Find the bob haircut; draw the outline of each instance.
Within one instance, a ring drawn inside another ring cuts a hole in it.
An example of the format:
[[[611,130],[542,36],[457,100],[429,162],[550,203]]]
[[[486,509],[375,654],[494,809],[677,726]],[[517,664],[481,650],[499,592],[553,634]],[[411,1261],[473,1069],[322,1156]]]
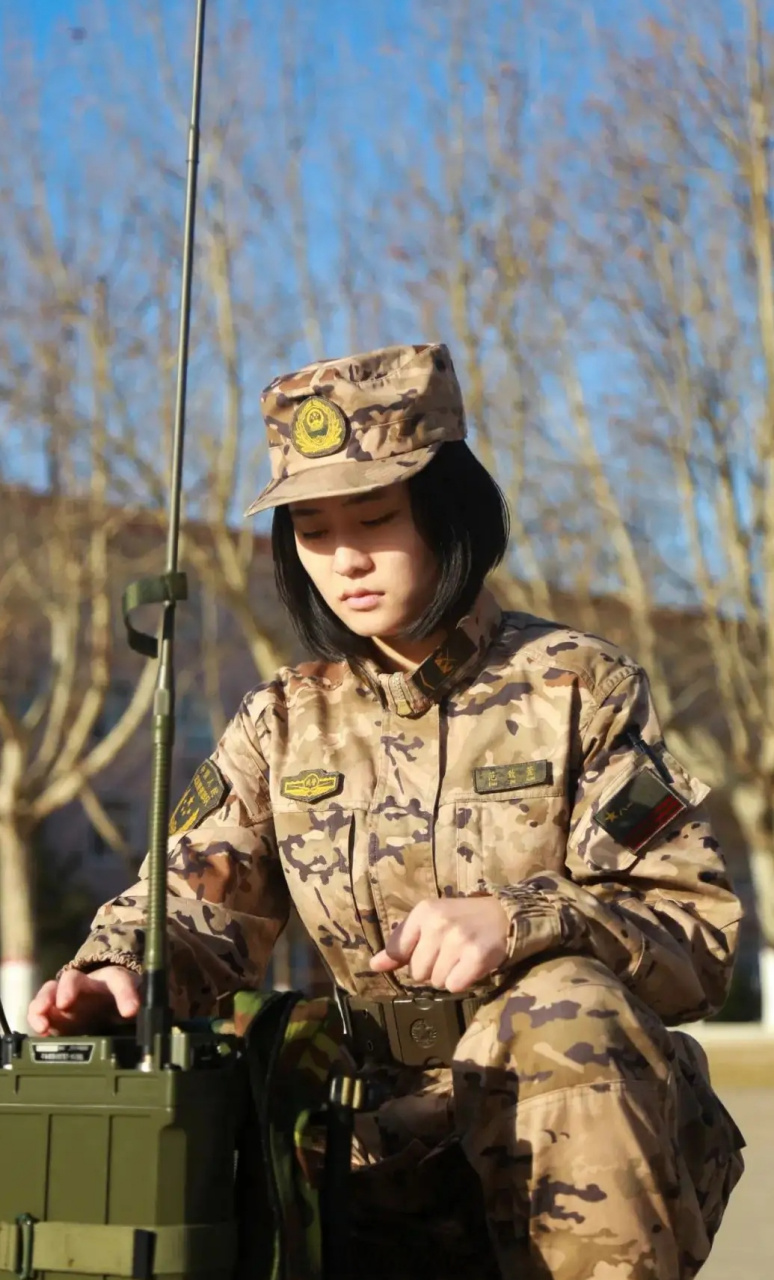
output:
[[[427,466],[406,481],[412,512],[417,528],[438,559],[440,571],[436,593],[423,613],[403,633],[406,639],[422,639],[444,626],[451,627],[471,609],[487,575],[503,558],[509,538],[508,506],[500,487],[463,441],[445,442]],[[335,660],[369,656],[373,652],[369,638],[357,636],[330,610],[308,576],[298,557],[292,519],[287,505],[275,508],[272,526],[272,545],[276,586],[304,648],[321,659]]]

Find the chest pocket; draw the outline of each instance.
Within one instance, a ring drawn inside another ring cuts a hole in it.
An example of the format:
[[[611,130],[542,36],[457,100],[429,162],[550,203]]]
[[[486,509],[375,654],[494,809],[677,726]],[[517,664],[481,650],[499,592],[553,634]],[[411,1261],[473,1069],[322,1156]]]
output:
[[[278,849],[284,873],[293,899],[301,917],[313,936],[319,936],[319,925],[341,918],[343,911],[352,912],[351,861],[354,819],[351,811],[339,805],[324,807],[300,804],[291,806],[286,802],[274,809],[274,820]]]
[[[570,806],[565,789],[560,785],[516,788],[507,792],[483,796],[476,793],[463,796],[456,801],[454,816],[456,830],[455,851],[457,892],[465,896],[480,891],[488,881],[498,884],[512,884],[538,871],[559,869],[563,865]]]

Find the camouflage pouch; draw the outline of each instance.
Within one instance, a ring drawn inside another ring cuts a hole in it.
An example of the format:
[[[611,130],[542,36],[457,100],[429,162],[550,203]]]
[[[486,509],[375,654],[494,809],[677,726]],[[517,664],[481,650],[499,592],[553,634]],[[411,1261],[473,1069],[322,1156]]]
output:
[[[253,1106],[241,1146],[237,1179],[237,1199],[241,1233],[238,1275],[278,1280],[321,1280],[328,1270],[326,1234],[336,1222],[327,1186],[329,1179],[340,1187],[350,1171],[351,1129],[342,1133],[340,1109],[330,1103],[330,1082],[336,1075],[342,1040],[341,1023],[334,1003],[326,999],[309,1000],[298,992],[240,992],[235,996],[233,1020],[218,1025],[219,1030],[227,1029],[244,1039]],[[332,1169],[332,1153],[342,1168]]]
[[[700,1045],[690,1036],[673,1030],[672,1037],[680,1067],[678,1086],[679,1112],[678,1116],[680,1151],[693,1183],[707,1239],[710,1244],[718,1230],[731,1194],[744,1169],[744,1162],[741,1152],[745,1145],[744,1137],[711,1086],[706,1056]]]

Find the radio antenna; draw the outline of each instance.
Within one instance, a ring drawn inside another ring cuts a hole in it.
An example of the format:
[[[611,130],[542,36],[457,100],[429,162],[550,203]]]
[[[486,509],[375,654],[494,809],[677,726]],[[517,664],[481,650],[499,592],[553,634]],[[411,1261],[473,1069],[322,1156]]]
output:
[[[163,575],[132,583],[123,594],[123,610],[129,643],[136,651],[158,659],[158,672],[153,704],[153,746],[149,833],[148,908],[142,1006],[137,1021],[137,1040],[141,1050],[143,1069],[150,1070],[157,1059],[163,1064],[169,1061],[170,1018],[167,963],[166,874],[172,751],[174,739],[175,690],[173,652],[176,602],[187,598],[187,575],[178,571],[178,561],[192,282],[203,55],[206,0],[197,0],[195,31],[192,100],[188,142],[183,257],[177,371],[177,382],[171,467],[166,571]],[[164,606],[157,639],[136,630],[129,620],[133,608],[152,603]]]

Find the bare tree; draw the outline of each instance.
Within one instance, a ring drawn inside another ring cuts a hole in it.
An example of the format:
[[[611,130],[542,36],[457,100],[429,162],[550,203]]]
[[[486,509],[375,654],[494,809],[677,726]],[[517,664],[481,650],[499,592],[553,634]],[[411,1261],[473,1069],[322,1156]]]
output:
[[[585,303],[573,319],[555,290],[553,313],[559,313],[557,339],[567,412],[594,487],[596,504],[610,553],[608,568],[652,673],[663,717],[679,748],[703,777],[726,794],[747,843],[762,938],[763,1021],[774,1024],[774,659],[772,620],[774,593],[774,331],[769,157],[772,132],[772,47],[755,0],[738,7],[746,23],[743,40],[732,35],[723,6],[707,5],[699,31],[684,8],[668,5],[662,22],[643,25],[636,51],[604,42],[606,78],[593,105],[588,163],[572,197],[583,211],[567,244]],[[681,660],[660,633],[658,611],[670,603],[684,609],[683,637],[694,645],[691,661]],[[675,694],[674,663],[693,683],[697,706],[687,721]],[[579,372],[579,359],[608,365],[604,394]],[[581,325],[597,340],[583,341]]]
[[[0,455],[6,464],[3,508],[2,623],[9,634],[0,712],[0,918],[5,997],[17,1022],[29,997],[35,962],[30,842],[39,823],[76,798],[107,842],[120,849],[121,837],[99,799],[96,781],[126,747],[148,708],[154,679],[153,664],[134,663],[136,689],[124,712],[106,735],[99,731],[113,674],[130,670],[122,653],[116,664],[120,587],[148,566],[148,531],[155,523],[161,548],[174,391],[186,113],[178,79],[179,59],[171,58],[157,8],[137,5],[130,16],[160,71],[151,118],[124,107],[137,99],[136,68],[129,69],[111,35],[109,10],[95,5],[76,45],[64,53],[100,123],[84,123],[78,102],[72,104],[66,165],[57,164],[40,121],[45,73],[20,41],[0,104],[4,182],[0,187],[0,224],[8,260],[0,325]],[[227,714],[218,670],[234,619],[261,676],[269,676],[283,658],[281,630],[266,618],[267,559],[263,540],[246,527],[234,530],[235,513],[253,497],[263,440],[256,397],[246,395],[246,372],[290,337],[275,320],[267,340],[267,315],[281,313],[282,280],[261,272],[254,213],[262,189],[251,134],[241,121],[256,83],[240,43],[245,29],[237,21],[211,26],[207,105],[209,115],[203,156],[191,373],[187,482],[188,514],[183,553],[201,590],[204,628],[185,640],[201,657],[214,740]],[[113,98],[96,96],[94,53],[112,73]],[[122,159],[109,169],[108,154]]]
[[[2,554],[0,558],[1,628],[5,632],[0,700],[0,923],[3,1000],[19,1026],[35,979],[35,943],[30,856],[36,828],[51,814],[78,798],[95,828],[116,848],[123,842],[98,797],[94,783],[128,743],[146,715],[153,688],[154,666],[135,664],[137,679],[132,698],[113,727],[101,737],[98,726],[115,668],[114,647],[116,592],[110,588],[119,560],[112,550],[121,528],[98,498],[80,504],[65,496],[38,499],[26,489],[4,490],[2,496]]]

